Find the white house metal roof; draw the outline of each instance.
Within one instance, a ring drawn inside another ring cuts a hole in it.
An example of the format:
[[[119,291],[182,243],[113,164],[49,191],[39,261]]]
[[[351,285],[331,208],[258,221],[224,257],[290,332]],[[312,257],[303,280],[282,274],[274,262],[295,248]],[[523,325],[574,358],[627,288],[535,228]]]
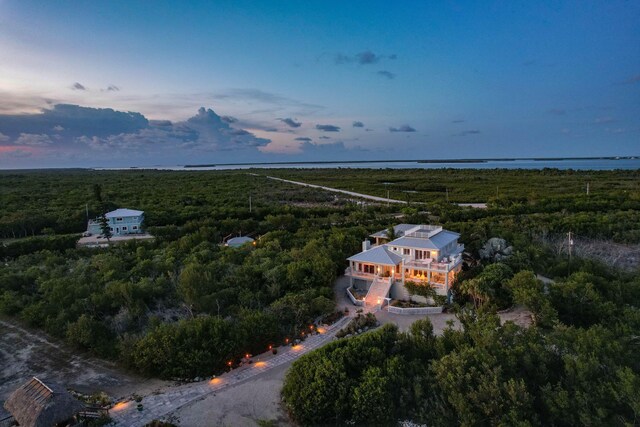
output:
[[[238,246],[242,245],[246,243],[252,242],[255,240],[251,238],[246,236],[241,236],[239,237],[235,237],[228,240],[227,240],[226,244],[229,246]]]
[[[428,238],[408,237],[407,236],[401,237],[392,241],[387,244],[389,246],[395,246],[412,248],[423,249],[441,250],[449,244],[459,238],[459,234],[448,230],[444,230]]]
[[[402,223],[394,226],[394,232],[396,236],[401,236],[405,234],[405,232],[416,227],[418,227],[418,225],[414,224],[406,224]],[[382,230],[370,235],[370,237],[388,238],[387,237],[387,230],[385,229],[386,230]]]
[[[383,246],[376,246],[376,247],[360,253],[348,258],[349,261],[363,262],[382,265],[394,266],[400,264],[403,258],[400,256],[391,252]]]
[[[105,215],[107,218],[118,217],[125,217],[140,216],[144,214],[144,212],[143,211],[135,210],[125,208],[122,208],[109,212]]]

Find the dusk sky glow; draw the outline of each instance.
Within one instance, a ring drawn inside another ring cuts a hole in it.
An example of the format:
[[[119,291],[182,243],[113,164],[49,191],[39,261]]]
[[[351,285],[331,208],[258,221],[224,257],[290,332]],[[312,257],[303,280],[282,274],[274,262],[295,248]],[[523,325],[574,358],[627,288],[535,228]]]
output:
[[[271,1],[181,1],[37,2],[29,0],[0,0],[0,168],[39,167],[147,166],[204,163],[335,160],[640,155],[640,1],[493,2]]]

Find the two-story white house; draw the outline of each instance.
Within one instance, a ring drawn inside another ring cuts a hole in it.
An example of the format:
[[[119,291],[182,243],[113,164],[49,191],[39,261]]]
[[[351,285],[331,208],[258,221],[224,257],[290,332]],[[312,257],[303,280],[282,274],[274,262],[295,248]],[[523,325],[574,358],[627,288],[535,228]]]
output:
[[[451,297],[450,289],[456,274],[462,269],[462,253],[465,246],[458,243],[459,234],[451,231],[445,230],[440,226],[411,224],[399,224],[394,227],[394,240],[389,239],[387,230],[380,231],[369,236],[376,242],[372,245],[368,239],[363,242],[362,252],[348,258],[349,265],[345,273],[350,279],[350,283],[353,288],[367,291],[367,303],[383,305],[385,298],[408,300],[413,299],[419,301],[425,299],[412,296],[404,286],[407,281],[433,287],[436,294]]]
[[[104,214],[108,221],[111,232],[113,236],[121,236],[133,234],[139,234],[143,233],[142,226],[144,219],[144,211],[122,208]],[[98,235],[102,234],[102,231],[99,218],[93,220],[89,220],[88,224],[87,233],[91,235]]]

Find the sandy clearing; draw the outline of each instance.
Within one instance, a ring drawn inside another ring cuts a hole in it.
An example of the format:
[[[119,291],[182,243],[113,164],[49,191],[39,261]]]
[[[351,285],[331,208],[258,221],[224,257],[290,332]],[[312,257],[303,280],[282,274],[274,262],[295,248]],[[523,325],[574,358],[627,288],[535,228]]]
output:
[[[280,396],[284,378],[290,363],[274,368],[257,378],[248,380],[207,396],[203,399],[185,406],[173,413],[171,419],[175,419],[181,427],[198,427],[202,426],[221,427],[226,426],[253,427],[258,426],[257,420],[264,420],[275,421],[278,426],[288,426],[292,425],[281,405]]]
[[[0,401],[4,401],[10,393],[33,375],[42,379],[57,382],[65,386],[84,393],[103,391],[116,398],[125,396],[135,392],[139,394],[148,394],[169,384],[162,380],[146,379],[127,373],[112,363],[77,352],[55,339],[48,337],[42,332],[30,330],[12,320],[1,318],[0,323]]]

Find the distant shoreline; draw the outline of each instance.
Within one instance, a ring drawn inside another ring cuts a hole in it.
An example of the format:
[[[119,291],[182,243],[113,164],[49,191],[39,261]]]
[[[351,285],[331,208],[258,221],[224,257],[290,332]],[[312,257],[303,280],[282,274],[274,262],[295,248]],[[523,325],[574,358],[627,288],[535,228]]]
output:
[[[406,159],[386,160],[360,160],[340,161],[336,160],[328,161],[292,161],[270,162],[253,162],[231,163],[201,164],[189,164],[182,166],[185,168],[202,168],[209,167],[263,165],[293,165],[298,164],[302,165],[325,164],[352,164],[375,163],[428,163],[432,164],[449,163],[477,163],[500,162],[527,161],[556,161],[579,160],[631,160],[640,159],[640,156],[598,156],[594,157],[551,157],[547,158],[541,157],[502,158],[464,159],[432,159],[410,160]]]

